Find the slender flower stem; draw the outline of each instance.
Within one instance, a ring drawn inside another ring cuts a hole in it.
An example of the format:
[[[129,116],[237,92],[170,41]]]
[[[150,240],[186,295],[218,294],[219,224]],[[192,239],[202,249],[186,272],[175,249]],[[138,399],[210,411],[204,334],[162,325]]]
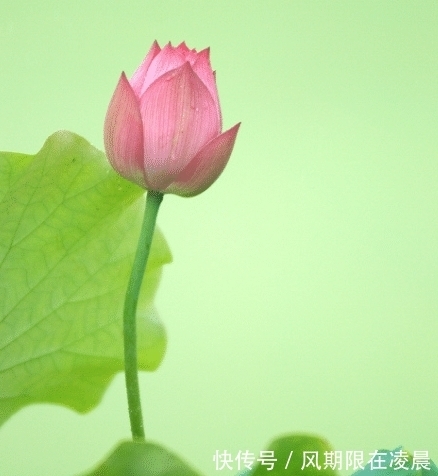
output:
[[[146,267],[149,254],[159,207],[163,198],[163,194],[155,191],[148,191],[143,221],[136,253],[126,294],[124,306],[124,343],[125,377],[132,437],[135,440],[144,440],[145,436],[143,424],[138,377],[136,322],[137,304],[140,290]]]

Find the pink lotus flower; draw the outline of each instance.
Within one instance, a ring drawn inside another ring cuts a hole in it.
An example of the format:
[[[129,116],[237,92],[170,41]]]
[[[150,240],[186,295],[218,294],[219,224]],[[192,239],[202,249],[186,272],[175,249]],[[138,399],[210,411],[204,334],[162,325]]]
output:
[[[161,49],[155,41],[143,62],[130,80],[122,73],[107,112],[104,129],[105,147],[110,163],[119,174],[146,189],[185,196],[194,196],[206,190],[218,177],[225,167],[231,154],[240,124],[222,133],[221,114],[215,78],[209,59],[209,48],[198,52],[191,50],[183,43],[174,48],[170,43]]]

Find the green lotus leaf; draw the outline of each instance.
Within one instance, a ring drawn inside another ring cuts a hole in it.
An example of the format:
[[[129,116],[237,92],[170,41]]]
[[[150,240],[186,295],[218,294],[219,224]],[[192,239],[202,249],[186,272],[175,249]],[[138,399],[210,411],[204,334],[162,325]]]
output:
[[[268,474],[272,476],[283,475],[325,476],[336,476],[338,473],[329,466],[325,467],[325,452],[330,453],[334,451],[328,442],[324,439],[318,436],[303,434],[291,434],[279,438],[270,443],[266,451],[271,451],[275,460],[274,465],[271,470],[267,458],[264,462],[260,461],[248,475],[257,476]]]
[[[93,147],[84,139],[70,132],[60,131],[49,137],[40,151],[35,155],[0,152],[0,424],[25,405],[41,402],[61,404],[84,413],[97,405],[114,374],[123,369],[122,313],[124,296],[139,234],[145,199],[145,191],[119,177],[109,166],[104,154]],[[159,282],[162,265],[171,261],[170,251],[162,234],[156,230],[138,308],[139,367],[144,370],[155,370],[164,356],[166,341],[164,329],[157,316],[152,301]]]
[[[178,476],[202,476],[192,469],[183,461],[163,447],[154,443],[134,442],[122,442],[109,456],[104,462],[91,472],[85,474],[82,476]]]

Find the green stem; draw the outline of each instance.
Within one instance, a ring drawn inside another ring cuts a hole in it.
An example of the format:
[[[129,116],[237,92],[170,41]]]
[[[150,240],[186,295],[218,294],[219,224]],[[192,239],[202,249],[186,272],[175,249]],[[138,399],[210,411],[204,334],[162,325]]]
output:
[[[125,376],[131,431],[134,440],[144,440],[145,436],[143,424],[138,377],[136,321],[137,304],[140,290],[146,267],[149,254],[159,207],[163,198],[163,194],[155,191],[149,191],[147,195],[145,211],[140,235],[136,253],[126,294],[124,308],[124,342]]]

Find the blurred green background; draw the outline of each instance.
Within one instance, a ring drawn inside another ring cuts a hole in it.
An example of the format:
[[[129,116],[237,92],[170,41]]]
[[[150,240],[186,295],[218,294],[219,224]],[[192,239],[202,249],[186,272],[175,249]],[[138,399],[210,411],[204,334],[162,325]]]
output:
[[[207,476],[216,475],[212,458],[216,449],[260,451],[272,438],[286,432],[306,431],[326,436],[337,450],[371,450],[403,444],[408,450],[426,450],[438,461],[437,393],[438,277],[438,4],[435,0],[409,1],[237,1],[201,0],[47,1],[2,0],[0,6],[0,150],[36,153],[50,133],[63,128],[81,134],[97,147],[103,149],[102,126],[108,102],[123,69],[130,77],[155,39],[200,49],[211,46],[212,65],[216,70],[225,128],[243,121],[230,163],[218,182],[201,196],[191,199],[166,196],[158,220],[174,254],[174,263],[166,267],[156,301],[169,336],[168,352],[158,372],[140,375],[147,435],[182,455]],[[0,430],[0,474],[11,476],[70,476],[94,465],[121,439],[129,436],[123,377],[118,374],[98,408],[85,416],[49,404],[30,407],[13,416]]]

